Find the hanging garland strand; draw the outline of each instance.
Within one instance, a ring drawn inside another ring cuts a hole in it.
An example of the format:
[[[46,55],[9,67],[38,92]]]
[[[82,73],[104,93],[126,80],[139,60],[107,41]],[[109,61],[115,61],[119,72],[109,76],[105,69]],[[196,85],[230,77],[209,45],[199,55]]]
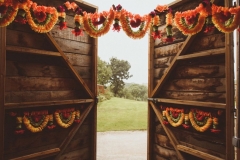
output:
[[[65,10],[73,10],[76,15],[74,19],[76,26],[72,32],[76,36],[83,35],[83,28],[91,37],[99,37],[105,34],[109,31],[112,24],[114,25],[113,30],[120,31],[121,28],[130,38],[137,39],[144,37],[149,28],[153,28],[153,33],[152,35],[154,39],[161,38],[161,31],[158,31],[159,24],[157,21],[161,19],[152,13],[146,15],[140,16],[137,14],[133,14],[123,9],[121,5],[115,6],[113,5],[109,11],[104,11],[101,13],[91,13],[83,12],[79,6],[75,3],[66,2],[61,6],[57,8],[52,7],[40,6],[30,0],[5,0],[0,2],[0,27],[6,27],[15,20],[20,23],[28,23],[35,32],[44,33],[49,32],[57,22],[59,20],[60,29],[63,29],[67,27],[65,19],[66,15]],[[206,32],[213,30],[214,26],[220,31],[224,33],[228,33],[232,32],[239,27],[240,21],[240,6],[230,8],[218,6],[211,4],[209,0],[205,0],[194,9],[181,12],[176,12],[174,16],[173,12],[168,12],[166,16],[166,28],[168,35],[166,42],[172,42],[173,39],[171,31],[173,22],[182,33],[186,35],[192,35],[200,32],[206,23],[205,33]],[[166,5],[162,6],[158,5],[155,10],[158,15],[170,9]],[[133,28],[138,28],[135,32]],[[97,26],[101,24],[101,28]]]

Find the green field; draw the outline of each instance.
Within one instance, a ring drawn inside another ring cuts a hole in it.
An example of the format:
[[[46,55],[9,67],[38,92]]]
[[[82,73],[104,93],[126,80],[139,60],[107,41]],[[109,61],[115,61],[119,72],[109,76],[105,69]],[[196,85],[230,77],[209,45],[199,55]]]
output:
[[[146,130],[147,128],[147,102],[137,101],[132,100],[113,97],[109,100],[104,101],[99,103],[98,105],[97,118],[97,130],[98,132],[111,131],[117,131],[138,130]]]

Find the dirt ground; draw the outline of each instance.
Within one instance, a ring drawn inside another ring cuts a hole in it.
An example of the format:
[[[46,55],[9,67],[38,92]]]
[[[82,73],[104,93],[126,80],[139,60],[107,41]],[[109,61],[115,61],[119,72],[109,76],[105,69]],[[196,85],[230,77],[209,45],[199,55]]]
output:
[[[110,132],[98,132],[97,135],[97,160],[146,160],[147,158],[147,131],[112,131]]]

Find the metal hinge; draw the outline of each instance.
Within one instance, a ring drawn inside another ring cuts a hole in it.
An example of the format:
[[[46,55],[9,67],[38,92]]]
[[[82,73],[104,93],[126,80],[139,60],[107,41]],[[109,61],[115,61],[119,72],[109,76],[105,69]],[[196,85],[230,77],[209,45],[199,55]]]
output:
[[[152,103],[157,103],[157,98],[148,98],[148,100],[154,102]]]
[[[233,137],[232,140],[232,145],[235,147],[240,148],[240,138],[236,137]]]
[[[97,96],[95,99],[95,103],[98,104],[99,100],[99,98]]]

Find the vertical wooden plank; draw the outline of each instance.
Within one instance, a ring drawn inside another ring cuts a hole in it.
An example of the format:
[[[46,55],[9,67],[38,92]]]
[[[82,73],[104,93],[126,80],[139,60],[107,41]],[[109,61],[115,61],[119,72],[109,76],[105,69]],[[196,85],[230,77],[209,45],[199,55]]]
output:
[[[92,87],[94,88],[92,88],[94,96],[97,97],[97,68],[98,50],[98,38],[94,38],[93,41],[93,48],[94,46],[92,57],[93,61],[92,65]],[[97,150],[97,144],[96,146],[97,138],[97,98],[95,98],[95,103],[92,110],[93,114],[92,127],[92,152],[94,152],[90,155],[92,156],[91,158],[92,160],[96,160]],[[98,8],[96,8],[95,12],[98,12]]]
[[[225,59],[226,83],[226,128],[226,159],[234,159],[234,148],[232,144],[232,138],[234,135],[234,116],[233,112],[234,106],[234,72],[233,63],[234,65],[233,56],[233,33],[227,33],[229,34],[225,34],[225,48],[226,50],[225,55]],[[232,1],[228,0],[224,0],[225,6],[228,7],[232,6]]]
[[[236,98],[235,101],[237,111],[236,114],[237,115],[235,127],[236,127],[236,132],[235,136],[239,138],[240,138],[240,128],[239,124],[240,120],[240,104],[239,100],[240,92],[240,75],[239,70],[240,66],[239,62],[240,64],[240,55],[239,57],[240,49],[240,36],[239,32],[236,32],[236,39],[237,43],[236,52],[236,57],[235,61],[237,69],[236,70],[236,87],[235,94],[236,92],[235,97]],[[236,148],[236,155],[235,159],[237,160],[240,159],[240,148]],[[237,0],[237,6],[239,6],[240,4],[240,0]]]
[[[4,97],[5,85],[5,81],[6,59],[6,27],[0,27],[0,159],[3,159],[4,149],[4,114],[4,102],[5,98]]]
[[[152,33],[151,29],[148,38],[148,97],[150,98],[152,92],[154,88],[154,52],[154,40],[151,35]],[[148,119],[147,136],[147,160],[149,160],[153,159],[154,143],[154,115],[155,117],[154,112],[151,107],[150,103],[148,101]]]

